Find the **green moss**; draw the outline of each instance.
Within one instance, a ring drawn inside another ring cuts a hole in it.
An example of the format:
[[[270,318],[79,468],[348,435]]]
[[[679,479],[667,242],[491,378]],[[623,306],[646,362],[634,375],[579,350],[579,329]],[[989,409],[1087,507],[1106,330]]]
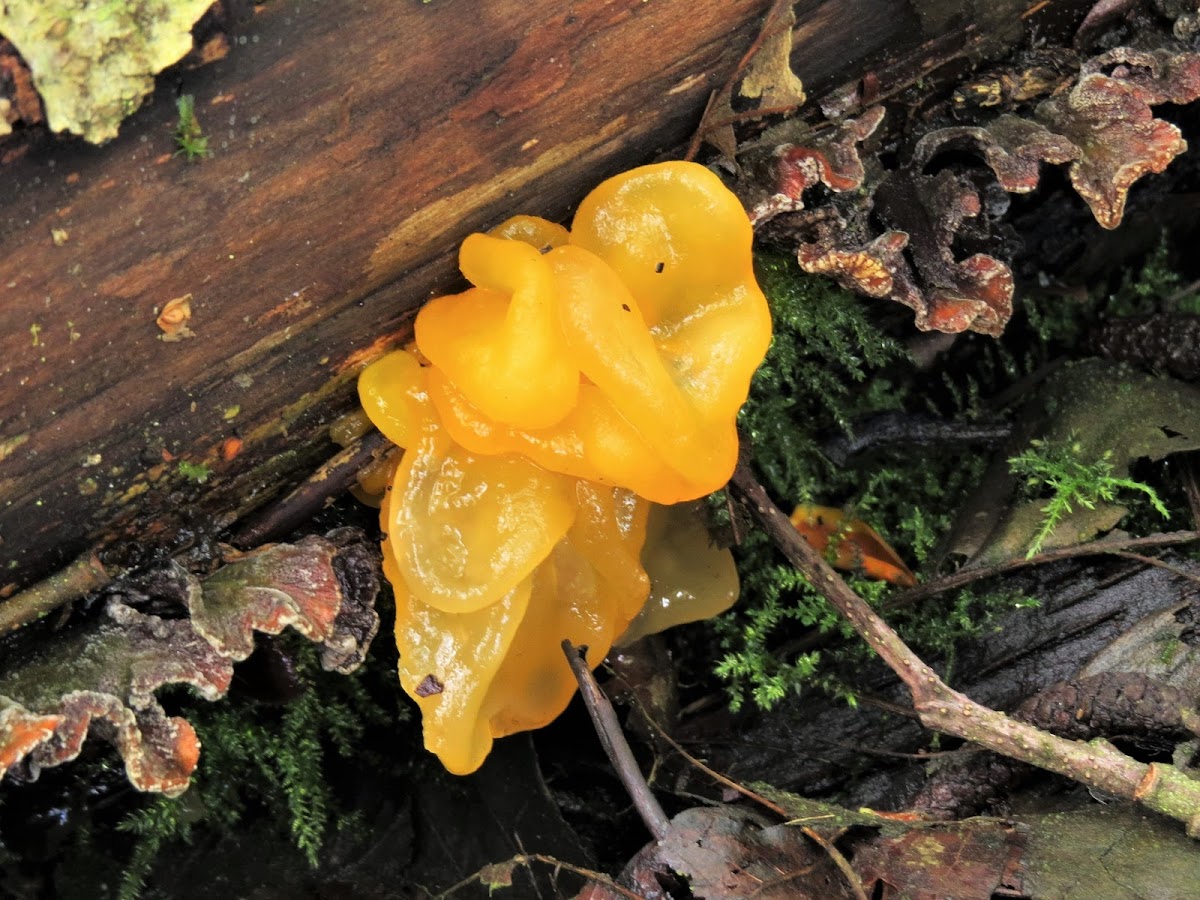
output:
[[[918,446],[879,450],[840,469],[821,453],[821,441],[849,432],[854,418],[883,411],[946,414],[967,422],[985,412],[982,397],[1025,373],[1025,366],[992,340],[973,345],[975,372],[965,375],[950,363],[944,371],[916,372],[899,343],[885,334],[872,317],[892,310],[878,301],[862,300],[821,279],[804,275],[791,260],[770,254],[759,257],[759,277],[773,309],[775,336],[766,360],[756,376],[740,424],[751,440],[754,467],[777,502],[839,506],[873,526],[916,571],[933,566],[938,545],[964,496],[980,477],[988,454],[947,452]],[[762,533],[750,528],[736,552],[743,585],[739,606],[714,624],[722,653],[715,672],[724,680],[734,709],[749,701],[766,710],[788,695],[814,687],[853,703],[853,688],[839,673],[856,670],[871,655],[836,612],[786,563]],[[895,612],[888,617],[918,650],[951,666],[956,642],[989,628],[996,615],[1031,601],[1010,594],[962,591]],[[850,585],[872,604],[881,604],[897,589],[890,584],[849,575]],[[720,494],[711,506],[718,525],[729,516]],[[813,631],[822,635],[823,652],[814,651]]]
[[[204,136],[195,111],[193,95],[182,95],[177,99],[178,121],[174,136],[177,147],[176,156],[182,155],[189,163],[213,155],[208,146],[208,138]],[[226,414],[227,419],[234,417]]]
[[[381,765],[362,749],[364,731],[369,724],[392,726],[405,715],[382,710],[363,682],[371,676],[364,669],[348,677],[321,672],[315,646],[294,636],[282,641],[302,691],[296,698],[280,706],[254,702],[190,703],[186,715],[196,728],[203,749],[192,785],[180,798],[149,797],[143,806],[127,814],[117,828],[135,837],[133,848],[117,896],[123,900],[138,897],[162,849],[176,842],[191,843],[199,834],[233,834],[247,814],[264,815],[290,834],[292,843],[315,869],[323,844],[331,829],[352,826],[354,821],[338,812],[340,804],[326,772],[332,758]]]
[[[211,474],[211,470],[206,464],[191,462],[187,460],[180,460],[177,465],[177,469],[180,475],[187,480],[201,484],[205,483]]]
[[[1140,268],[1124,275],[1118,289],[1106,297],[1104,312],[1109,316],[1144,316],[1159,312],[1185,311],[1176,305],[1181,299],[1195,305],[1197,296],[1178,296],[1183,283],[1183,278],[1172,264],[1172,249],[1168,234],[1164,232],[1154,250],[1149,254]]]
[[[1024,477],[1027,489],[1035,496],[1047,496],[1047,504],[1041,508],[1042,522],[1026,554],[1027,558],[1036,555],[1059,524],[1078,507],[1093,511],[1099,503],[1113,503],[1121,491],[1141,492],[1157,512],[1166,519],[1171,515],[1153,488],[1135,480],[1114,475],[1113,450],[1106,450],[1096,459],[1089,461],[1082,458],[1082,444],[1073,437],[1060,445],[1035,439],[1025,452],[1008,460],[1012,474]]]

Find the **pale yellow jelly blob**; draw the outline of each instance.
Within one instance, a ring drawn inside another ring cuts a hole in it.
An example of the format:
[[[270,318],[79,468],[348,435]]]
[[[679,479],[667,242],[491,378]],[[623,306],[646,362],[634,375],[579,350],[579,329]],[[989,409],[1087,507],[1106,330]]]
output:
[[[450,772],[466,775],[481,764],[496,737],[547,725],[565,709],[577,686],[563,653],[561,641],[587,645],[593,665],[603,660],[615,635],[625,627],[645,601],[650,584],[637,559],[645,536],[648,503],[627,492],[576,482],[579,514],[568,533],[529,577],[495,603],[473,613],[447,613],[424,604],[408,591],[389,538],[384,547],[385,573],[395,588],[397,599],[396,639],[400,652],[400,683],[421,707],[426,748],[437,754]],[[391,516],[394,491],[385,500],[384,516]]]
[[[651,581],[649,598],[631,625],[617,640],[618,645],[625,646],[645,636],[677,625],[713,617],[729,609],[739,596],[739,580],[730,550],[715,548],[703,520],[703,509],[697,504],[680,504],[671,507],[655,506],[651,508],[646,543],[642,552],[642,563]]]
[[[360,408],[345,414],[334,421],[329,428],[329,434],[331,441],[340,446],[345,447],[364,435],[372,429],[373,425],[365,410]]]
[[[453,440],[478,454],[520,454],[549,470],[608,485],[623,486],[653,502],[670,503],[705,492],[703,487],[687,481],[665,463],[594,384],[580,384],[578,404],[558,426],[540,430],[518,430],[499,425],[486,418],[438,371],[430,371],[430,394],[448,432]]]
[[[524,458],[510,455],[478,456],[451,441],[442,428],[424,390],[430,370],[422,368],[411,353],[401,351],[383,357],[363,371],[358,384],[363,405],[383,432],[407,450],[391,477],[388,511],[380,520],[408,589],[422,602],[448,612],[472,612],[499,600],[533,572],[574,521],[576,502],[574,479],[547,471]]]
[[[491,748],[494,739],[488,719],[480,713],[493,681],[511,649],[529,603],[532,579],[526,579],[495,603],[471,613],[447,613],[421,603],[405,590],[403,580],[394,585],[396,597],[396,639],[400,651],[399,670],[401,685],[421,710],[425,746],[454,774],[467,774],[479,768]]]
[[[358,378],[358,394],[364,410],[377,428],[391,441],[401,447],[412,447],[419,439],[422,423],[432,415],[426,389],[426,376],[414,355],[405,351],[396,351],[385,355],[365,368]]]
[[[476,456],[453,443],[436,427],[404,455],[392,480],[389,518],[384,523],[406,584],[418,599],[449,613],[473,612],[498,601],[532,573],[572,524],[576,509],[574,481],[517,456]]]
[[[526,615],[513,641],[513,647],[492,684],[484,709],[495,737],[542,727],[563,712],[578,686],[560,645],[564,639],[588,648],[588,660],[594,668],[605,658],[614,638],[626,627],[646,600],[650,583],[639,562],[649,504],[626,491],[602,488],[579,481],[580,512],[571,530],[534,574],[532,594]]]
[[[392,473],[399,460],[399,450],[392,448],[392,452],[366,463],[356,475],[356,483],[349,488],[356,499],[368,506],[380,508],[382,499],[391,481]]]
[[[555,289],[550,268],[539,251],[525,242],[474,234],[465,238],[458,257],[462,272],[476,287],[463,293],[436,298],[421,309],[414,326],[420,352],[448,376],[473,404],[496,422],[522,428],[543,428],[559,422],[576,403],[579,375],[563,339],[555,306]]]
[[[586,249],[610,265],[637,302],[637,308],[651,330],[663,364],[678,390],[706,425],[702,433],[654,429],[653,417],[630,418],[639,431],[661,435],[661,448],[673,466],[680,467],[702,439],[711,440],[722,472],[707,483],[727,481],[736,463],[735,416],[748,394],[750,380],[770,344],[771,324],[767,303],[755,280],[751,250],[753,230],[739,200],[708,169],[692,163],[672,162],[637,168],[603,182],[583,200],[572,223],[571,244]]]
[[[489,235],[504,239],[521,241],[542,252],[566,244],[569,239],[569,233],[565,227],[540,217],[527,215],[518,215],[510,218],[488,231]]]
[[[458,261],[472,289],[430,302],[417,316],[415,350],[386,356],[365,370],[359,382],[363,407],[382,433],[407,450],[392,475],[381,509],[385,574],[396,590],[401,682],[422,709],[426,744],[454,773],[479,767],[496,736],[545,725],[562,711],[576,688],[560,646],[564,638],[589,647],[589,661],[598,665],[618,634],[627,639],[727,609],[738,593],[731,555],[712,548],[698,512],[690,508],[658,509],[648,521],[648,502],[673,503],[702,496],[724,485],[736,465],[736,415],[770,340],[770,316],[751,269],[749,220],[737,200],[712,173],[693,163],[668,163],[634,170],[604,182],[582,202],[571,232],[537,217],[516,217],[464,241]]]

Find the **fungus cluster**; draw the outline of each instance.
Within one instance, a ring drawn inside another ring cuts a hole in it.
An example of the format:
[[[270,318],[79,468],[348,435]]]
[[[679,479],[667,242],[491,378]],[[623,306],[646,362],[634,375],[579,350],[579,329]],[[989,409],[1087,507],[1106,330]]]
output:
[[[547,724],[564,709],[576,686],[560,648],[563,639],[588,646],[590,659],[598,663],[636,617],[654,588],[656,622],[639,622],[639,632],[701,617],[730,604],[738,590],[729,557],[711,549],[703,529],[673,526],[650,506],[693,500],[721,487],[733,472],[737,454],[736,416],[770,341],[770,313],[752,271],[750,222],[739,202],[710,171],[696,164],[675,162],[637,168],[602,183],[583,200],[569,230],[533,216],[516,216],[489,232],[465,238],[459,266],[473,288],[429,302],[416,319],[414,346],[379,359],[359,377],[360,400],[373,423],[405,452],[391,475],[381,509],[385,572],[396,592],[401,684],[422,710],[426,746],[454,773],[470,773],[484,761],[494,738]],[[647,521],[653,514],[664,537],[647,549]]]

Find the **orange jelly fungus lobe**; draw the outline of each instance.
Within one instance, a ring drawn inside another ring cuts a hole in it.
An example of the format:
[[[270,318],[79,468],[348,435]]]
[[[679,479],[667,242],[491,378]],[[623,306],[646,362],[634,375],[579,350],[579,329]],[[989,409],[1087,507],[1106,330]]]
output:
[[[752,274],[750,223],[737,198],[705,167],[680,161],[637,168],[602,183],[581,203],[570,230],[534,216],[518,216],[463,242],[458,261],[472,288],[430,301],[417,316],[415,346],[384,356],[364,370],[359,381],[360,401],[375,427],[405,451],[390,476],[381,507],[385,574],[396,590],[400,683],[422,710],[425,743],[453,773],[471,773],[481,764],[496,737],[546,725],[565,708],[576,686],[560,647],[563,639],[589,646],[588,658],[598,664],[652,595],[673,599],[653,621],[639,620],[638,634],[712,614],[696,605],[726,608],[738,592],[728,551],[712,551],[697,513],[655,519],[675,525],[646,545],[651,505],[696,499],[726,484],[737,460],[736,416],[771,339],[768,305]],[[701,579],[680,587],[674,581],[691,568]]]

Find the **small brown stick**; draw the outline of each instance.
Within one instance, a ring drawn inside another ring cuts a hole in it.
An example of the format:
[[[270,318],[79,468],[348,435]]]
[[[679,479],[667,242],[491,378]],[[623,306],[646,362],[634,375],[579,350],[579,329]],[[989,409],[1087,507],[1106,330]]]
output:
[[[378,431],[371,431],[346,447],[323,464],[298,487],[241,526],[229,541],[240,549],[250,549],[268,541],[279,539],[298,527],[320,510],[328,499],[345,491],[353,484],[359,470],[389,446],[387,439]]]
[[[640,770],[622,731],[611,703],[599,688],[586,661],[583,649],[574,647],[569,640],[564,640],[561,647],[579,684],[581,695],[602,745],[647,828],[656,840],[662,841],[669,829],[669,820],[648,785]]]
[[[1133,560],[1148,566],[1161,568],[1183,578],[1200,584],[1200,575],[1188,571],[1157,558],[1131,552],[1114,550],[1110,551],[1110,555]]]
[[[30,623],[62,606],[110,583],[112,576],[105,568],[93,548],[59,571],[7,599],[0,602],[0,634],[10,632]]]
[[[949,687],[846,583],[800,535],[744,463],[738,465],[730,484],[791,564],[844,615],[853,628],[905,683],[912,695],[914,708],[925,727],[964,739],[1004,755],[1068,777],[1086,785],[1126,799],[1130,799],[1185,823],[1188,835],[1200,840],[1200,784],[1172,765],[1139,763],[1100,738],[1086,743],[1062,739],[985,707]]]

